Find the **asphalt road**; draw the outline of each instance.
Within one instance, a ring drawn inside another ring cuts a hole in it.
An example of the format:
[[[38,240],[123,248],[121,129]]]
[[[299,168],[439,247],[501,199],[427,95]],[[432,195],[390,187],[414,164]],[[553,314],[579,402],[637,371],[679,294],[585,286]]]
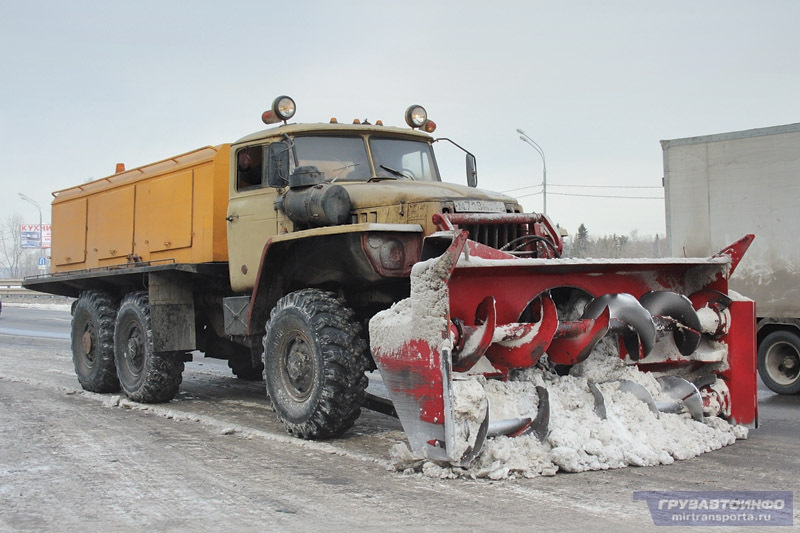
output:
[[[760,428],[751,431],[749,440],[672,465],[492,482],[484,480],[442,480],[387,471],[390,446],[405,439],[397,420],[368,411],[343,438],[320,443],[289,438],[268,408],[262,384],[235,380],[224,363],[199,357],[187,366],[178,399],[164,405],[138,406],[116,396],[82,392],[74,375],[68,341],[69,312],[4,307],[0,321],[0,501],[0,531],[154,530],[159,531],[279,531],[402,530],[481,531],[489,530],[636,531],[655,529],[645,502],[632,500],[634,490],[793,490],[800,467],[800,397],[781,397],[759,386]],[[800,513],[794,511],[794,524],[800,524]]]
[[[0,335],[42,338],[61,339],[70,340],[70,313],[64,310],[52,310],[33,308],[19,307],[12,303],[6,303],[0,316]],[[56,307],[67,308],[64,305],[50,307]]]

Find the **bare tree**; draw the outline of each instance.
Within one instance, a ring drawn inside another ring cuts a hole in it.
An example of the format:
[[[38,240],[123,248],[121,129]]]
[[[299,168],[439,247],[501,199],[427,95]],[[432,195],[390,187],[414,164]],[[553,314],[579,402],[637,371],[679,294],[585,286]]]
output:
[[[22,248],[21,235],[21,226],[23,223],[23,217],[17,213],[8,216],[0,222],[0,276],[5,271],[4,275],[13,278],[22,277],[29,269],[28,250]]]

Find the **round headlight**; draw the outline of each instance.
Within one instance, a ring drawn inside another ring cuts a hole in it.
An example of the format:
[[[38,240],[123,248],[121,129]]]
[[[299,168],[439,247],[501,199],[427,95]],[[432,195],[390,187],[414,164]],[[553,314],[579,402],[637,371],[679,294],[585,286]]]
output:
[[[287,96],[280,96],[273,101],[272,109],[278,118],[285,121],[288,120],[294,116],[296,110],[296,106],[294,100]]]
[[[402,243],[395,239],[387,239],[380,247],[379,255],[381,264],[384,268],[391,270],[395,270],[403,268],[405,265],[405,250]]]
[[[418,128],[425,124],[427,120],[427,114],[425,110],[422,106],[416,105],[411,105],[406,111],[405,118],[406,122],[410,127],[414,128]]]

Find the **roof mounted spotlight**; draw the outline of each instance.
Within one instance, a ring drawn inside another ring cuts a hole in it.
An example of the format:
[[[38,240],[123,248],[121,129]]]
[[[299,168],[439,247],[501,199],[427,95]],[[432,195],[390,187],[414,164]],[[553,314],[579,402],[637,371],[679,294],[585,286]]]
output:
[[[414,129],[422,127],[427,120],[427,112],[421,105],[412,105],[405,111],[405,118],[407,125]]]
[[[277,123],[283,121],[284,123],[294,116],[296,109],[296,105],[294,101],[291,97],[283,95],[278,97],[273,101],[271,109],[266,111],[262,114],[262,121],[268,125]]]
[[[427,112],[422,106],[416,105],[411,105],[406,111],[405,118],[406,122],[410,127],[415,129],[419,128],[428,133],[432,133],[436,129],[436,125],[434,122],[427,119]]]

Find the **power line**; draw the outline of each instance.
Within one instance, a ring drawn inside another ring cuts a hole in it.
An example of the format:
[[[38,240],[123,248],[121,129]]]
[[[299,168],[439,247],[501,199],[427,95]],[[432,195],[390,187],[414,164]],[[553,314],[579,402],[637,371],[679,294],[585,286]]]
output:
[[[598,188],[609,188],[632,189],[662,189],[662,186],[648,186],[626,185],[588,185],[566,184],[551,184],[551,186],[562,187],[575,187]]]
[[[525,198],[527,197],[539,195],[543,193],[543,191],[538,191],[538,192],[526,194],[524,195],[515,195],[515,198],[519,199],[520,198]]]
[[[605,198],[632,199],[659,200],[664,200],[664,196],[633,196],[611,195],[596,195],[586,194],[564,193],[559,193],[551,192],[550,194],[556,195],[578,197]]]
[[[554,187],[567,187],[590,188],[604,188],[627,189],[662,189],[662,186],[647,186],[625,185],[590,185],[568,184],[556,184],[550,183],[549,186]],[[523,187],[504,191],[500,191],[503,193],[508,193],[542,186],[541,182],[540,184]]]
[[[579,197],[602,198],[632,199],[656,200],[655,199],[663,200],[665,197],[645,196],[635,196],[613,195],[578,194],[576,193],[562,193],[549,191],[548,194],[553,195],[566,196]],[[515,195],[514,197],[518,199],[541,195],[543,191],[536,192],[522,195]]]
[[[510,190],[500,191],[503,194],[517,191],[524,190],[536,187],[542,187],[543,185],[541,182],[540,184],[513,189]]]

